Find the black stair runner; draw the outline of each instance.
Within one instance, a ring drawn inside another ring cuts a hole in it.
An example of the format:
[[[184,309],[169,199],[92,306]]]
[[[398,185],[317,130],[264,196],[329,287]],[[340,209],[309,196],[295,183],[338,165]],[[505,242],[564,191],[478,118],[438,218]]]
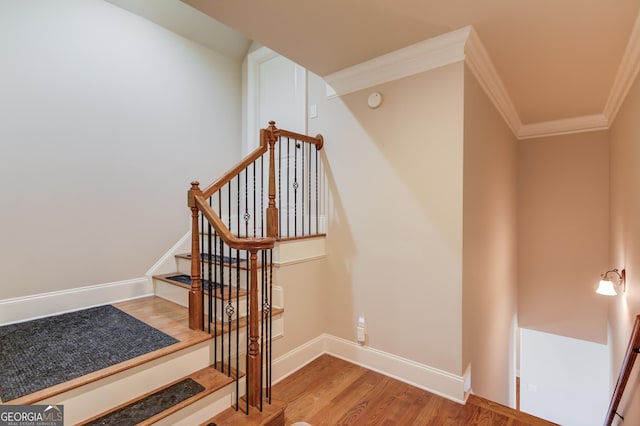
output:
[[[185,274],[177,274],[174,276],[170,276],[166,277],[166,279],[178,282],[187,286],[191,286],[192,281],[190,276]],[[206,279],[201,279],[202,287],[206,290],[208,290],[211,283],[211,289],[216,289],[220,287],[220,283],[213,283]],[[221,287],[228,287],[226,284]]]
[[[110,425],[123,426],[134,425],[152,417],[197,394],[205,390],[204,387],[192,379],[188,378],[119,409],[86,424],[91,426],[98,425]]]

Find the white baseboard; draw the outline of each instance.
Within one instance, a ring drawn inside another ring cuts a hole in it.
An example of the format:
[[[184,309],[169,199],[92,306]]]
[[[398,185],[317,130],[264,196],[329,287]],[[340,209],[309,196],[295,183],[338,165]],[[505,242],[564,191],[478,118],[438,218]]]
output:
[[[0,300],[0,325],[5,325],[88,308],[153,295],[153,285],[147,277],[143,277],[128,280],[83,287],[2,300]]]
[[[325,353],[325,335],[321,335],[279,357],[273,361],[273,384],[277,383],[295,372],[311,362],[318,357]]]
[[[274,383],[277,383],[323,354],[328,354],[385,375],[462,404],[466,401],[470,371],[469,367],[463,376],[457,375],[389,353],[354,343],[328,334],[323,334],[274,360]]]
[[[171,273],[177,271],[177,265],[175,255],[177,254],[191,251],[191,230],[189,230],[148,270],[145,275],[149,277],[156,275]]]

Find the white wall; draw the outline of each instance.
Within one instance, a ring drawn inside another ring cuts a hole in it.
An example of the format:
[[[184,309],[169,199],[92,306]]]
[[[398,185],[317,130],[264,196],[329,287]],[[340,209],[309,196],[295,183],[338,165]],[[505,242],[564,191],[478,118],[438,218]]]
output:
[[[612,352],[612,379],[614,383],[618,376],[636,316],[640,314],[640,171],[639,163],[640,155],[640,123],[638,119],[640,112],[640,81],[637,77],[610,130],[610,186],[611,190],[610,201],[611,210],[610,219],[610,256],[609,263],[612,268],[625,268],[627,283],[625,293],[609,299],[609,339]],[[631,376],[618,411],[625,417],[625,425],[640,424],[640,360],[636,360],[636,366]]]
[[[463,94],[464,63],[461,62],[328,100],[322,79],[309,74],[309,103],[317,106],[318,117],[309,121],[309,134],[322,133],[326,141],[323,153],[329,193],[327,252],[327,333],[355,342],[358,316],[365,316],[369,347],[458,375],[462,375],[462,226]],[[367,97],[372,90],[381,92],[385,102],[373,111],[367,107]]]
[[[515,341],[517,318],[516,236],[516,182],[517,140],[467,67],[464,82],[465,89],[464,152],[463,265],[463,365],[471,365],[471,387],[475,394],[508,406],[515,407]]]
[[[520,405],[522,411],[565,426],[598,426],[603,424],[609,401],[608,387],[609,383],[609,351],[607,345],[589,342],[526,329],[521,330],[521,348]]]
[[[240,63],[178,36],[146,20],[100,0],[7,0],[0,2],[0,50],[3,56],[0,71],[0,192],[0,269],[3,273],[0,299],[4,299],[139,277],[189,228],[186,192],[192,179],[207,184],[240,158]]]
[[[610,268],[608,261],[609,223],[609,202],[608,135],[606,131],[557,136],[519,141],[518,148],[518,316],[520,326],[545,332],[605,344],[607,343],[607,299],[595,293],[600,274]]]

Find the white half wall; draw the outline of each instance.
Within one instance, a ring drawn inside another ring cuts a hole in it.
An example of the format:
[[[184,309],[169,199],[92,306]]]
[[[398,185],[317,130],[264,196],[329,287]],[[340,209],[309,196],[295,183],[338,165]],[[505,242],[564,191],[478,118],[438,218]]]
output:
[[[609,390],[609,349],[606,345],[525,329],[521,329],[520,406],[522,411],[565,426],[598,426],[603,424],[610,399]]]
[[[10,299],[0,300],[0,326],[83,309],[87,309],[91,307],[114,303],[153,295],[153,287],[150,279],[146,277],[65,290],[14,298]]]

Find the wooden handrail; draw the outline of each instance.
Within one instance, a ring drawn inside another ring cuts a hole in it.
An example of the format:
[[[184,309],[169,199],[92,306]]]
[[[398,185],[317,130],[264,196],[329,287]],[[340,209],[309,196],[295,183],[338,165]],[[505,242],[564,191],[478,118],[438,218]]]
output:
[[[314,137],[280,129],[276,129],[274,133],[275,136],[288,137],[315,145],[317,150],[321,150],[324,144],[323,135],[319,134]],[[273,123],[275,122],[270,122],[270,124]]]
[[[228,183],[243,170],[267,152],[269,148],[269,141],[273,141],[274,145],[278,140],[280,136],[292,138],[315,145],[317,150],[321,150],[324,144],[323,136],[319,134],[315,137],[305,135],[281,129],[276,129],[274,121],[270,121],[267,129],[260,129],[260,145],[246,157],[236,165],[229,170],[218,179],[202,191],[204,198],[208,198]]]
[[[635,361],[640,351],[640,315],[637,315],[633,330],[629,342],[625,356],[615,388],[612,397],[605,422],[605,426],[610,426],[613,422],[614,418],[617,413],[618,406],[622,398],[625,388],[630,376]]]
[[[269,237],[260,238],[242,237],[236,237],[223,222],[213,209],[209,206],[204,197],[200,195],[195,195],[195,202],[199,209],[205,216],[208,221],[217,232],[219,237],[231,248],[241,250],[261,250],[273,248],[275,244],[275,238]]]

